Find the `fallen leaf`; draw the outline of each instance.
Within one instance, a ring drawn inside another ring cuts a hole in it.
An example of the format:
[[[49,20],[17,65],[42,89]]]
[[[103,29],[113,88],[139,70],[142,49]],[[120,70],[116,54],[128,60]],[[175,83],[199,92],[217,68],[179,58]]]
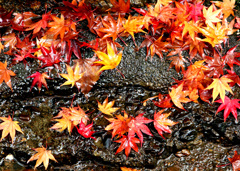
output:
[[[39,93],[43,84],[46,88],[47,90],[48,88],[47,84],[46,79],[51,79],[47,74],[46,72],[42,73],[37,72],[28,77],[26,78],[34,78],[30,89],[30,92],[36,83],[39,91]]]
[[[224,110],[224,122],[226,122],[226,120],[230,113],[231,112],[238,123],[237,114],[237,108],[240,109],[240,105],[239,103],[240,99],[231,99],[233,100],[229,99],[226,95],[223,103],[222,99],[220,99],[214,102],[221,103],[222,103],[218,108],[216,114],[217,116],[217,113],[223,110]]]
[[[37,161],[34,168],[35,170],[42,162],[45,168],[46,171],[49,164],[49,159],[54,160],[56,163],[57,161],[54,157],[51,152],[51,150],[48,150],[44,147],[42,147],[40,148],[33,149],[38,152],[32,156],[27,162],[28,164],[31,161],[36,160],[37,160]]]
[[[10,132],[10,136],[12,140],[12,145],[15,137],[16,131],[18,131],[22,133],[23,134],[24,134],[21,129],[19,125],[18,126],[18,121],[13,121],[11,117],[9,115],[8,118],[4,117],[0,117],[1,120],[5,122],[2,122],[0,125],[0,130],[4,130],[2,131],[2,135],[0,140],[1,142],[3,138],[5,138]]]
[[[159,135],[160,135],[165,139],[162,134],[164,133],[162,132],[170,133],[172,132],[170,128],[168,127],[170,126],[172,126],[178,123],[176,122],[171,121],[173,120],[167,119],[168,117],[171,113],[164,113],[163,115],[164,110],[160,110],[162,111],[156,112],[154,114],[154,126],[157,131],[158,131]]]
[[[11,84],[11,80],[10,76],[15,76],[16,74],[12,71],[7,69],[7,61],[5,61],[5,63],[0,62],[0,85],[4,80],[5,82],[9,88],[13,91],[12,88]]]
[[[98,110],[107,115],[113,116],[112,115],[112,113],[116,112],[119,108],[115,107],[113,107],[115,101],[112,101],[108,103],[108,96],[104,101],[102,105],[98,100]]]
[[[240,154],[239,156],[237,151],[234,151],[234,156],[232,158],[228,158],[228,159],[231,163],[233,168],[233,171],[239,171],[240,169]]]
[[[225,96],[225,91],[229,91],[232,95],[233,93],[231,89],[228,84],[229,82],[233,82],[232,80],[224,76],[220,77],[222,78],[213,78],[213,82],[205,89],[213,89],[213,91],[212,95],[213,99],[212,102],[214,102],[214,101],[220,93],[220,97],[223,102],[224,102]]]

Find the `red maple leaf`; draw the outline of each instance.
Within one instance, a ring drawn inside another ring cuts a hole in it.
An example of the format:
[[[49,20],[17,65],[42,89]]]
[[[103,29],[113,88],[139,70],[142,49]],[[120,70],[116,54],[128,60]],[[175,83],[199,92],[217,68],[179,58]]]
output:
[[[240,65],[240,61],[235,58],[239,58],[240,56],[240,52],[234,52],[238,45],[234,46],[233,48],[229,49],[225,56],[223,56],[223,59],[226,64],[231,68],[232,71],[233,69],[233,64]]]
[[[41,68],[52,66],[54,65],[57,69],[60,68],[59,62],[60,63],[62,61],[61,54],[58,52],[56,50],[53,44],[52,44],[50,48],[50,50],[49,50],[46,48],[42,46],[40,47],[42,48],[40,48],[43,55],[37,58],[43,62],[43,64]]]
[[[237,150],[236,152],[235,150],[234,155],[232,158],[228,158],[228,159],[231,163],[233,168],[233,171],[235,171],[240,170],[240,154],[239,156]]]
[[[78,127],[76,127],[79,134],[83,136],[85,138],[90,138],[94,139],[96,138],[92,137],[92,134],[96,132],[95,131],[91,131],[93,124],[94,123],[88,124],[90,125],[85,125],[82,121],[82,119],[79,125],[79,129]]]
[[[48,89],[46,80],[44,79],[52,79],[45,73],[47,72],[42,73],[42,74],[38,72],[35,73],[28,77],[26,78],[34,78],[32,83],[30,91],[32,90],[33,86],[37,84],[39,91],[39,93],[43,84],[46,88],[47,89]]]
[[[238,121],[237,118],[237,110],[236,110],[237,108],[240,109],[240,104],[238,103],[240,100],[240,99],[232,99],[234,100],[229,99],[226,95],[223,103],[222,99],[220,99],[214,102],[222,103],[217,110],[216,114],[221,111],[224,110],[224,122],[225,122],[231,111],[233,115],[235,117],[236,121]]]
[[[140,140],[137,138],[133,136],[135,135],[131,135],[125,136],[125,134],[122,138],[114,142],[120,143],[121,143],[121,144],[117,150],[115,154],[119,153],[120,152],[124,149],[125,149],[125,154],[128,158],[129,153],[130,155],[131,148],[135,150],[137,153],[138,151],[138,147],[136,143],[140,143]]]
[[[130,137],[135,135],[135,133],[137,134],[140,140],[141,144],[143,143],[143,136],[141,132],[142,132],[151,136],[152,136],[152,135],[149,129],[145,124],[152,122],[153,121],[144,117],[143,116],[144,113],[141,113],[143,114],[139,114],[136,118],[134,118],[128,123],[129,129],[128,134]]]

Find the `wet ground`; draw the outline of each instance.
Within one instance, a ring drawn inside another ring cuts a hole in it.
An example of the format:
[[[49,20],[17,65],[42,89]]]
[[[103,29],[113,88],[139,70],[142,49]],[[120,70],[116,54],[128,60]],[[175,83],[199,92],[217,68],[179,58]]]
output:
[[[39,93],[36,87],[30,92],[32,79],[26,78],[36,71],[40,65],[35,61],[31,62],[31,65],[25,67],[20,63],[11,68],[17,75],[12,77],[13,93],[4,83],[0,87],[0,108],[1,116],[6,116],[14,112],[14,118],[20,122],[24,135],[18,133],[13,144],[11,144],[11,139],[5,138],[0,143],[0,170],[30,170],[35,166],[35,161],[27,164],[27,160],[34,154],[33,148],[48,145],[48,149],[52,151],[58,163],[51,161],[48,170],[106,170],[117,171],[123,166],[144,170],[154,171],[161,170],[173,171],[184,170],[188,171],[192,170],[196,171],[201,170],[231,170],[231,166],[217,167],[217,166],[229,163],[227,158],[233,156],[235,150],[240,151],[239,145],[240,139],[240,125],[236,123],[233,117],[229,117],[225,123],[223,120],[223,113],[221,112],[215,117],[215,113],[218,106],[205,103],[189,103],[184,106],[186,111],[175,109],[171,109],[170,119],[180,122],[172,127],[172,134],[164,134],[165,140],[159,136],[150,122],[149,126],[151,131],[155,137],[144,136],[144,142],[138,153],[132,151],[127,159],[124,152],[114,155],[119,145],[111,140],[111,134],[103,129],[110,123],[101,115],[94,124],[94,127],[96,140],[82,138],[75,130],[70,136],[66,130],[62,133],[48,129],[55,123],[50,120],[59,113],[60,107],[69,107],[72,102],[73,107],[78,105],[86,111],[92,112],[90,118],[93,118],[99,114],[97,107],[97,100],[101,102],[107,97],[111,100],[115,100],[115,106],[120,107],[120,111],[124,110],[131,115],[135,116],[144,111],[147,118],[152,118],[155,111],[160,109],[150,102],[145,106],[141,105],[144,100],[159,93],[166,94],[174,79],[180,79],[182,75],[178,75],[174,69],[168,69],[170,61],[161,60],[156,56],[151,60],[145,60],[146,54],[145,47],[136,52],[132,39],[130,37],[123,40],[129,45],[125,46],[119,41],[124,47],[123,58],[118,68],[125,76],[125,80],[120,74],[114,70],[110,71],[104,71],[99,80],[90,92],[87,98],[75,88],[71,88],[67,86],[59,86],[66,81],[58,75],[56,70],[52,70],[50,77],[55,80],[47,80],[49,89],[47,91],[44,87]],[[230,38],[230,47],[225,47],[225,51],[238,43],[236,35]],[[139,46],[143,40],[141,34],[136,34],[136,41]],[[240,98],[240,94],[239,88],[234,87],[235,98]],[[1,54],[0,61],[9,60],[9,56]],[[85,31],[84,36],[94,39],[95,36]],[[86,57],[92,53],[87,49],[82,49]],[[3,0],[1,1],[7,8],[10,3]],[[240,76],[240,70],[236,67],[236,71]],[[45,170],[42,166],[37,170]],[[24,7],[23,3],[18,2],[17,5],[21,4]],[[49,3],[55,3],[49,0]],[[65,71],[63,63],[63,72]],[[47,71],[42,68],[41,71]]]

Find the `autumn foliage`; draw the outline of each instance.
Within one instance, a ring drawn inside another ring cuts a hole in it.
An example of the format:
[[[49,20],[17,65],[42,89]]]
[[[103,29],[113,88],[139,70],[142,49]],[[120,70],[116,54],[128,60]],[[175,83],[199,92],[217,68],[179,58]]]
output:
[[[134,116],[130,115],[125,111],[119,112],[117,107],[113,107],[115,101],[108,102],[108,98],[103,102],[98,102],[98,109],[110,123],[104,129],[111,132],[113,141],[120,144],[116,154],[124,150],[127,157],[132,149],[137,152],[144,142],[144,135],[154,136],[148,126],[152,121],[157,133],[164,138],[164,133],[172,133],[170,127],[178,123],[167,118],[171,115],[163,110],[175,107],[184,110],[184,103],[210,103],[214,105],[221,104],[215,113],[217,114],[224,109],[224,123],[231,112],[237,122],[237,109],[240,109],[239,100],[234,98],[233,86],[240,86],[240,79],[235,70],[235,65],[240,66],[240,53],[236,51],[237,45],[231,48],[226,52],[222,52],[222,45],[227,46],[230,35],[234,34],[240,27],[240,19],[234,15],[235,0],[212,1],[210,6],[205,6],[204,2],[192,0],[188,1],[157,0],[156,4],[148,4],[146,8],[131,8],[129,0],[110,0],[113,6],[108,10],[106,15],[100,14],[83,0],[62,1],[63,6],[57,8],[57,12],[47,11],[41,15],[34,14],[33,12],[13,13],[0,8],[0,28],[7,28],[11,27],[10,31],[4,33],[0,38],[0,52],[10,56],[7,60],[0,62],[0,84],[5,84],[14,92],[11,80],[17,76],[17,71],[11,71],[11,67],[20,63],[26,65],[35,60],[39,65],[39,70],[27,77],[33,79],[32,85],[29,90],[35,91],[33,87],[37,86],[39,92],[44,90],[41,85],[48,89],[47,83],[50,75],[53,69],[59,73],[57,77],[65,81],[61,86],[75,87],[86,96],[99,79],[101,74],[115,69],[123,75],[118,68],[124,58],[124,46],[128,46],[122,38],[131,36],[137,49],[146,48],[146,60],[153,60],[156,56],[163,60],[170,60],[169,69],[174,69],[182,76],[181,80],[175,80],[168,89],[168,94],[160,94],[144,101],[144,106],[149,99],[160,109],[150,118],[145,117],[144,112]],[[68,107],[61,107],[57,116],[53,118],[54,125],[50,128],[61,132],[66,129],[70,135],[75,129],[82,137],[94,139],[94,120],[79,106]],[[10,133],[13,142],[16,130],[23,133],[17,123],[10,118],[0,117],[4,121],[0,126],[0,130],[3,130],[1,140]],[[56,161],[51,152],[42,147],[36,149],[37,153],[28,161],[37,160],[36,167],[43,163],[46,169],[50,159]],[[90,40],[82,35],[80,27],[85,19],[89,31],[95,35],[95,40]],[[86,58],[82,52],[82,48],[92,49],[94,56]],[[135,40],[135,34],[141,34],[145,38],[138,48]],[[11,132],[7,131],[8,127],[12,127]],[[136,15],[130,15],[131,10]],[[181,52],[187,52],[187,56]],[[230,92],[232,98],[228,97]],[[153,100],[158,97],[158,101]],[[119,42],[123,42],[123,46]]]

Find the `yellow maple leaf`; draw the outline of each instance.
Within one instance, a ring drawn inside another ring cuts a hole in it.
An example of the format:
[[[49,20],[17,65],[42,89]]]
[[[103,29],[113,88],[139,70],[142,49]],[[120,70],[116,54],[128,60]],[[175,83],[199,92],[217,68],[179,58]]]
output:
[[[234,17],[234,13],[233,10],[235,6],[235,0],[223,0],[223,2],[219,1],[212,1],[216,4],[215,5],[222,9],[222,11],[224,15],[224,19],[227,18],[232,14]]]
[[[112,101],[108,103],[108,96],[104,101],[102,105],[98,100],[98,110],[107,115],[113,116],[112,115],[112,113],[116,112],[119,108],[115,107],[111,107],[113,106],[115,101]]]
[[[229,91],[232,95],[233,93],[231,89],[228,84],[230,82],[234,82],[231,79],[227,78],[224,76],[220,77],[222,78],[214,78],[213,81],[206,89],[213,89],[213,94],[212,92],[213,100],[212,102],[214,102],[214,101],[220,93],[220,97],[223,102],[224,102],[225,96],[225,91]]]
[[[53,120],[59,122],[57,123],[50,128],[50,129],[54,129],[59,131],[61,132],[67,128],[70,135],[74,126],[72,120],[71,122],[70,115],[67,113],[63,113],[62,118],[60,119],[55,119]],[[60,116],[57,116],[53,118],[55,118]]]
[[[79,74],[79,69],[80,71],[79,64],[80,63],[77,63],[75,68],[73,72],[73,69],[71,67],[66,64],[68,74],[59,74],[64,78],[68,80],[60,86],[67,85],[68,85],[72,84],[72,88],[75,84],[76,82],[77,81],[82,78],[82,77],[84,73]]]
[[[203,16],[204,16],[206,20],[205,22],[208,26],[213,27],[214,27],[213,24],[214,23],[220,22],[221,20],[217,17],[220,13],[222,11],[221,9],[213,11],[213,7],[216,7],[213,5],[211,5],[207,10],[204,6],[203,9]]]
[[[22,133],[23,134],[24,134],[21,129],[19,125],[18,126],[18,121],[13,121],[11,117],[9,115],[8,118],[4,117],[0,117],[0,119],[4,121],[4,122],[0,124],[0,130],[4,130],[2,132],[2,136],[0,140],[1,142],[3,138],[5,138],[10,132],[10,135],[12,139],[12,144],[15,137],[16,131],[16,130]]]
[[[37,160],[37,161],[34,168],[35,170],[42,162],[45,168],[45,170],[46,170],[49,164],[49,159],[54,160],[56,163],[57,161],[54,157],[51,152],[51,150],[48,150],[44,147],[39,148],[33,149],[38,152],[32,156],[27,162],[28,164],[31,161],[36,160]]]
[[[97,61],[93,63],[95,63],[105,65],[101,68],[100,68],[99,72],[106,70],[112,69],[116,68],[119,64],[121,60],[122,56],[122,51],[116,55],[113,49],[109,43],[107,43],[107,52],[108,54],[105,53],[101,51],[95,51],[95,52],[101,61]]]
[[[228,28],[225,28],[225,27],[220,24],[222,23],[217,23],[216,28],[215,26],[211,27],[208,25],[207,27],[203,28],[198,28],[206,38],[202,39],[198,38],[195,39],[199,40],[204,41],[209,43],[214,47],[218,44],[222,43],[224,39],[226,39],[227,38]]]

